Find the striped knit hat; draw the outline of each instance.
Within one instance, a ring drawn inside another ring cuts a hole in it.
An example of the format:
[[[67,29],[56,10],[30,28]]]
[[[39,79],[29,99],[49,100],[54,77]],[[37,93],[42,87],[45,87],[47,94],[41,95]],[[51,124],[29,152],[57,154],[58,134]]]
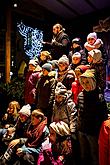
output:
[[[54,122],[50,124],[50,128],[51,128],[58,134],[62,136],[65,136],[70,135],[70,130],[68,126],[65,122],[61,121],[57,122]]]

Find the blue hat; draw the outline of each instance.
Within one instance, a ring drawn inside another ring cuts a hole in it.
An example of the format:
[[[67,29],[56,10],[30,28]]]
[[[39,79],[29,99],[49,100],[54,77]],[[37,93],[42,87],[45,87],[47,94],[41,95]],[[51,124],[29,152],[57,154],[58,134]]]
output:
[[[46,69],[49,73],[52,69],[52,65],[49,63],[45,63],[42,67],[42,69]]]

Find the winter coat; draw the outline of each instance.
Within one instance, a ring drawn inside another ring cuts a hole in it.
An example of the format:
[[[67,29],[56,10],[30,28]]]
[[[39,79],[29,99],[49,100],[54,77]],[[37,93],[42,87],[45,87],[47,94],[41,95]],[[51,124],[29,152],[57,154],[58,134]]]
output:
[[[101,128],[99,136],[99,164],[102,165],[110,165],[110,117],[109,119],[103,122]]]
[[[36,84],[40,76],[38,75],[40,75],[39,72],[33,71],[35,72],[32,71],[28,71],[30,72],[27,72],[25,80],[24,89],[24,96],[25,104],[34,104],[35,103],[36,89]]]
[[[70,46],[70,41],[68,35],[62,31],[60,32],[54,37],[52,38],[56,41],[50,43],[51,46],[50,51],[51,55],[53,60],[58,60],[63,54],[68,55]]]
[[[102,94],[100,94],[99,89],[95,89],[95,90],[87,92],[88,91],[83,90],[83,91],[79,93],[78,98],[78,131],[80,131],[89,135],[98,136],[99,134],[100,128],[103,121],[107,119],[107,108],[106,103]]]
[[[72,84],[75,80],[75,76],[76,78],[75,73],[74,71],[70,69],[69,71],[69,69],[67,70],[62,72],[58,71],[57,82],[62,82],[62,84],[68,89],[66,90],[71,90]]]
[[[53,104],[55,89],[55,79],[51,73],[50,73],[46,76],[44,76],[42,75],[39,80],[37,84],[36,85],[36,92],[37,90],[36,100],[37,108],[39,108],[43,110],[44,109],[47,111],[48,111],[48,107],[50,110],[53,106]],[[43,113],[46,114],[48,113],[46,112],[45,112]]]
[[[103,61],[99,62],[101,63],[94,63],[90,64],[90,69],[95,69],[96,76],[97,86],[102,90],[100,91],[104,92],[104,90],[106,87],[106,72],[105,67]]]
[[[72,133],[75,133],[76,132],[77,116],[77,109],[75,108],[75,104],[72,100],[71,97],[71,93],[67,93],[67,98],[66,96],[65,100],[58,104],[55,100],[53,106],[53,111],[51,123],[52,122],[56,121],[54,122],[62,121],[68,124]]]
[[[72,164],[72,148],[71,141],[70,137],[59,137],[63,139],[62,140],[60,139],[54,144],[52,144],[52,147],[47,149],[43,149],[42,147],[42,151],[39,155],[39,156],[38,160],[37,165],[46,165],[44,164],[49,165],[68,165]],[[61,158],[62,156],[63,158],[63,159]]]
[[[71,88],[73,95],[73,101],[76,105],[77,104],[78,96],[78,95],[82,90],[83,89],[78,80],[75,80],[72,84],[72,90]]]

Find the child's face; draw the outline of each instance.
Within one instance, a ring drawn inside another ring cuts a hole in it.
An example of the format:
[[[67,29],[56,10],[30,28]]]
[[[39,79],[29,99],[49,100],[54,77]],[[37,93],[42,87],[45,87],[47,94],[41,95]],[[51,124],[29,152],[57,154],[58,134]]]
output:
[[[79,68],[77,68],[76,70],[75,68],[75,73],[77,78],[79,79],[80,75],[82,74]]]
[[[72,46],[72,48],[76,48],[80,46],[76,43],[73,43]]]
[[[83,88],[87,91],[90,91],[91,89],[90,83],[89,82],[87,78],[82,78],[82,83],[81,84]]]
[[[56,95],[55,97],[55,101],[58,103],[62,102],[64,98],[62,95]]]
[[[34,65],[30,64],[29,65],[29,71],[34,71],[36,67]]]
[[[33,115],[31,117],[31,122],[33,126],[38,125],[39,125],[40,122],[39,117],[37,117]]]
[[[78,64],[80,62],[81,58],[77,57],[73,57],[72,60],[73,65],[74,64]]]
[[[46,59],[46,55],[42,53],[41,52],[40,59],[43,61],[47,60]]]
[[[43,76],[47,76],[49,72],[45,69],[43,67],[42,72]]]
[[[67,67],[67,65],[62,63],[61,62],[58,66],[60,71],[65,71]]]
[[[28,117],[26,115],[20,114],[19,113],[19,118],[22,123],[26,121]]]
[[[13,114],[14,112],[14,110],[13,106],[10,106],[7,110],[8,114]]]
[[[93,57],[90,55],[88,55],[87,59],[89,63],[92,63],[93,61]]]
[[[56,141],[56,133],[50,126],[49,132],[50,130],[49,140],[53,145]]]
[[[94,38],[88,38],[87,41],[90,45],[93,45],[95,43],[96,39]]]

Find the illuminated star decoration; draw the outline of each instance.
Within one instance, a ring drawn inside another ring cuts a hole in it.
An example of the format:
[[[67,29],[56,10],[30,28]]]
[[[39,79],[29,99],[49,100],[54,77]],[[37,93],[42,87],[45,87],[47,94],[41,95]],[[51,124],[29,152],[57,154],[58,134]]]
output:
[[[32,27],[25,26],[21,21],[20,25],[19,23],[17,23],[17,27],[20,34],[23,36],[24,40],[24,50],[27,56],[29,56],[30,59],[34,58],[34,59],[39,56],[41,51],[42,51],[43,45],[42,46],[43,36],[43,31],[36,29],[38,28],[33,29]]]

